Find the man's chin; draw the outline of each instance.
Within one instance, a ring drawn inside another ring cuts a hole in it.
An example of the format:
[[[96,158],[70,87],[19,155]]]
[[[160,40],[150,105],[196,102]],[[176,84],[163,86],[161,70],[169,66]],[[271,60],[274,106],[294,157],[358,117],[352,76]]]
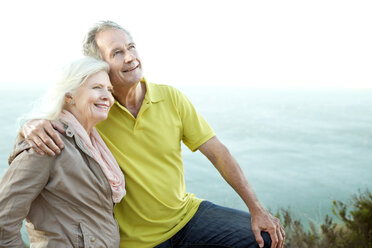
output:
[[[131,71],[122,73],[123,77],[126,81],[131,81],[138,82],[143,78],[143,74],[141,70],[139,69],[138,69]]]
[[[132,73],[131,77],[128,77],[125,79],[133,83],[137,83],[141,81],[143,77],[142,73],[137,73],[133,75]]]

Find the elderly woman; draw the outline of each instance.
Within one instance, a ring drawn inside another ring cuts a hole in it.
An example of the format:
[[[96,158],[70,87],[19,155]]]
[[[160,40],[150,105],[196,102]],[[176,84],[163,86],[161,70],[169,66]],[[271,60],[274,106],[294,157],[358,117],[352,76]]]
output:
[[[66,146],[58,157],[42,156],[37,153],[19,136],[9,159],[10,166],[0,182],[0,247],[24,247],[20,232],[22,221],[26,218],[26,226],[30,241],[32,247],[119,247],[120,240],[118,226],[113,214],[114,203],[119,202],[125,194],[124,177],[117,163],[94,127],[99,122],[107,118],[109,110],[113,103],[112,88],[108,75],[108,66],[105,62],[86,57],[71,64],[67,69],[60,82],[54,85],[49,92],[45,95],[43,103],[32,116],[61,122],[65,128],[65,134],[60,136]]]

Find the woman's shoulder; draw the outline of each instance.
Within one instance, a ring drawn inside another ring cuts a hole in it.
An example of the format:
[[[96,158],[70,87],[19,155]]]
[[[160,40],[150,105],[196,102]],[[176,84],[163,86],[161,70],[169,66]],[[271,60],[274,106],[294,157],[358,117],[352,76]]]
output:
[[[39,166],[43,166],[52,164],[55,159],[56,158],[46,155],[42,155],[37,153],[27,141],[23,139],[15,144],[14,148],[12,152],[8,158],[8,162],[9,166],[22,166],[22,167],[26,166],[26,167],[31,164],[37,169],[36,167]]]
[[[25,138],[18,135],[13,146],[13,149],[8,158],[8,164],[10,165],[16,158],[21,157],[23,158],[21,159],[29,159],[36,160],[34,159],[41,160],[51,160],[55,157],[50,157],[52,156],[38,154],[32,147],[32,145]],[[57,131],[57,135],[62,139],[63,143],[67,143],[68,141],[68,137],[66,137],[66,134],[62,134],[58,132]]]

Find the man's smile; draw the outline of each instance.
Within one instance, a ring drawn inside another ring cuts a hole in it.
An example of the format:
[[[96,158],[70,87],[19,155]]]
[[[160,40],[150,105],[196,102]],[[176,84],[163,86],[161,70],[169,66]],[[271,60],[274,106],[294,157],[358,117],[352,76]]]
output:
[[[140,64],[139,63],[134,67],[130,68],[126,70],[121,71],[124,72],[124,73],[132,71],[138,68]]]

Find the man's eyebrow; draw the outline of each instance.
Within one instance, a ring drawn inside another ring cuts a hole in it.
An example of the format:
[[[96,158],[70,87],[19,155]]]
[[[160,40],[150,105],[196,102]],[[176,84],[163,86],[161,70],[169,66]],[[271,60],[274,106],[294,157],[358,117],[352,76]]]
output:
[[[110,52],[112,53],[118,50],[120,50],[124,48],[121,46],[114,46],[111,50]],[[131,42],[127,44],[126,47],[132,46],[136,46],[137,45],[133,42]]]
[[[119,50],[123,48],[120,46],[116,46],[112,48],[111,51]]]

